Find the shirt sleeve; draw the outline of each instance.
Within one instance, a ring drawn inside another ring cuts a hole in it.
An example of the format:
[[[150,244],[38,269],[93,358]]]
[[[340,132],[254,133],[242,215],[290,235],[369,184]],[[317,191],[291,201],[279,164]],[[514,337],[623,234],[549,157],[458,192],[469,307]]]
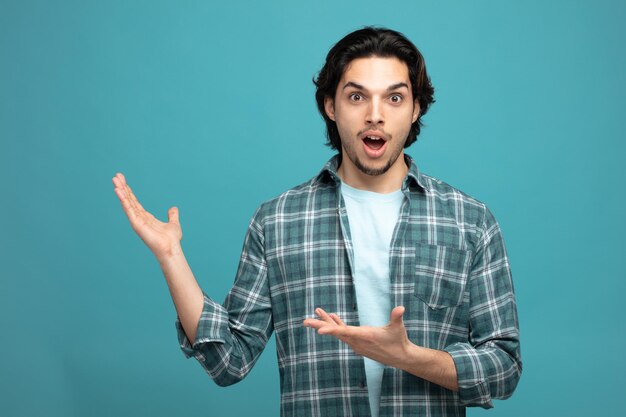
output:
[[[454,343],[445,349],[453,358],[457,373],[460,400],[463,405],[492,408],[492,399],[503,399],[511,396],[519,380],[522,371],[517,310],[509,262],[499,226],[491,212],[485,207],[486,211],[469,277],[470,305],[469,309],[470,321],[469,339],[467,343]]]
[[[214,381],[221,386],[230,385],[240,381],[249,373],[261,354],[273,330],[272,314],[267,277],[267,264],[265,258],[263,229],[259,220],[259,208],[251,221],[245,239],[235,282],[223,305],[218,304],[205,294],[203,308],[198,325],[196,337],[192,344],[187,337],[178,318],[175,323],[180,347],[186,358],[195,357]]]

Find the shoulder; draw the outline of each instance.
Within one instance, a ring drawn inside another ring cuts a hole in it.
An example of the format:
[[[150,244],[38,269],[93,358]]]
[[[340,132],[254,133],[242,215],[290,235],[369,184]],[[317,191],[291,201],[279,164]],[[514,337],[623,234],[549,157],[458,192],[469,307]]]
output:
[[[427,174],[421,173],[422,178],[427,186],[426,194],[429,198],[429,202],[435,206],[435,210],[445,215],[452,216],[459,222],[474,226],[478,229],[483,229],[497,222],[495,219],[485,202],[484,202],[453,186],[442,180]]]
[[[254,220],[263,225],[278,219],[283,220],[300,217],[308,212],[319,211],[324,207],[330,207],[336,195],[336,187],[334,183],[327,181],[320,180],[319,176],[316,176],[303,183],[291,188],[280,194],[262,203],[257,209],[254,216]]]
[[[486,207],[485,203],[461,190],[440,179],[421,172],[422,179],[426,182],[428,188],[427,192],[432,193],[433,197],[443,200],[448,200],[459,201],[479,207],[483,209]]]

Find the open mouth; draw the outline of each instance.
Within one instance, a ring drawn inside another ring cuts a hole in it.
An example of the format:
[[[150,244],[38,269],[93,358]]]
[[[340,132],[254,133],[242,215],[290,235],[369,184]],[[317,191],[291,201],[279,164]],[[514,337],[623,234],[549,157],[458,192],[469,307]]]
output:
[[[363,141],[367,147],[375,151],[379,150],[384,146],[385,142],[385,140],[380,137],[374,136],[367,136],[363,138]]]
[[[382,131],[376,130],[370,130],[362,133],[361,139],[363,143],[365,153],[368,157],[377,159],[383,156],[386,150],[387,141],[388,137]]]

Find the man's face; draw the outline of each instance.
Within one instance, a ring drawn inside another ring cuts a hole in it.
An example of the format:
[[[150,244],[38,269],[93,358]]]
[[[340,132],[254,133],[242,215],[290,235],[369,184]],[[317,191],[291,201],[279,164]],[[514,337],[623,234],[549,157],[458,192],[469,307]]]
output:
[[[363,173],[373,176],[383,174],[398,161],[398,157],[403,154],[403,149],[412,123],[416,121],[419,114],[419,104],[413,100],[407,65],[395,57],[369,57],[352,60],[347,66],[338,84],[334,99],[327,96],[325,103],[325,110],[329,118],[336,122],[342,145],[342,164],[351,164]],[[404,163],[403,159],[398,163]]]

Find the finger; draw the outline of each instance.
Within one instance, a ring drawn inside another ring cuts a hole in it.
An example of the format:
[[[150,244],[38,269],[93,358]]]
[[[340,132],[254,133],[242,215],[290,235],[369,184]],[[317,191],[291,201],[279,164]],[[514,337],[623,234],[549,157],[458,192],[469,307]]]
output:
[[[139,216],[140,212],[136,204],[131,195],[131,192],[127,184],[124,184],[123,192],[128,202],[131,209],[136,217]]]
[[[139,212],[140,211],[144,211],[144,209],[142,205],[140,204],[129,185],[127,185],[127,186],[131,200],[133,204]]]
[[[119,173],[117,173],[112,179],[112,181],[115,187],[121,190],[125,187],[125,185],[120,176],[122,175]]]
[[[335,324],[331,325],[329,324],[325,324],[327,325],[322,327],[318,330],[318,334],[324,335],[328,334],[333,336],[339,339],[344,342],[348,342],[354,334],[355,329],[359,329],[357,328],[349,326],[340,326]]]
[[[327,313],[321,308],[317,308],[315,311],[318,316],[324,321],[331,324],[336,324],[334,320],[330,317],[328,313]]]
[[[135,213],[131,205],[122,188],[115,188],[115,192],[119,199],[123,209],[127,216],[131,221],[132,222],[133,221],[135,217]]]
[[[120,186],[131,204],[134,208],[134,203],[131,197],[132,191],[131,193],[130,187],[127,182],[125,176],[121,173],[117,173],[116,176],[120,182]]]
[[[119,182],[120,184],[120,188],[124,194],[124,196],[128,199],[131,206],[135,206],[134,205],[130,197],[130,191],[128,185],[125,180],[124,176],[120,173],[118,177]]]
[[[305,327],[309,327],[318,330],[324,327],[328,327],[330,325],[326,322],[321,320],[309,318],[304,320],[303,324]]]
[[[397,306],[391,311],[390,318],[390,325],[403,325],[403,320],[402,318],[405,311],[405,310],[404,306]]]
[[[309,318],[304,320],[303,325],[317,330],[317,333],[321,335],[330,335],[335,337],[345,342],[344,338],[345,334],[344,333],[349,329],[346,327],[340,327],[335,324],[331,324],[327,322],[322,320],[314,319]]]
[[[331,313],[330,316],[333,321],[337,324],[341,326],[346,326],[346,325],[337,314],[333,313]]]
[[[140,224],[137,222],[147,222],[148,220],[145,214],[148,214],[139,203],[135,197],[130,186],[126,183],[122,184],[121,192],[124,198],[125,202],[124,206],[127,208],[127,215],[132,224],[134,228]]]
[[[339,338],[339,335],[337,333],[337,329],[339,329],[339,327],[333,326],[326,324],[326,325],[318,329],[318,334],[323,335],[331,335],[335,337]]]
[[[179,211],[177,207],[171,207],[168,211],[168,221],[177,224],[179,224]]]
[[[124,185],[119,177],[117,175],[112,179],[115,186],[114,190],[120,201],[125,210],[132,210],[132,202],[128,199],[128,195]]]

